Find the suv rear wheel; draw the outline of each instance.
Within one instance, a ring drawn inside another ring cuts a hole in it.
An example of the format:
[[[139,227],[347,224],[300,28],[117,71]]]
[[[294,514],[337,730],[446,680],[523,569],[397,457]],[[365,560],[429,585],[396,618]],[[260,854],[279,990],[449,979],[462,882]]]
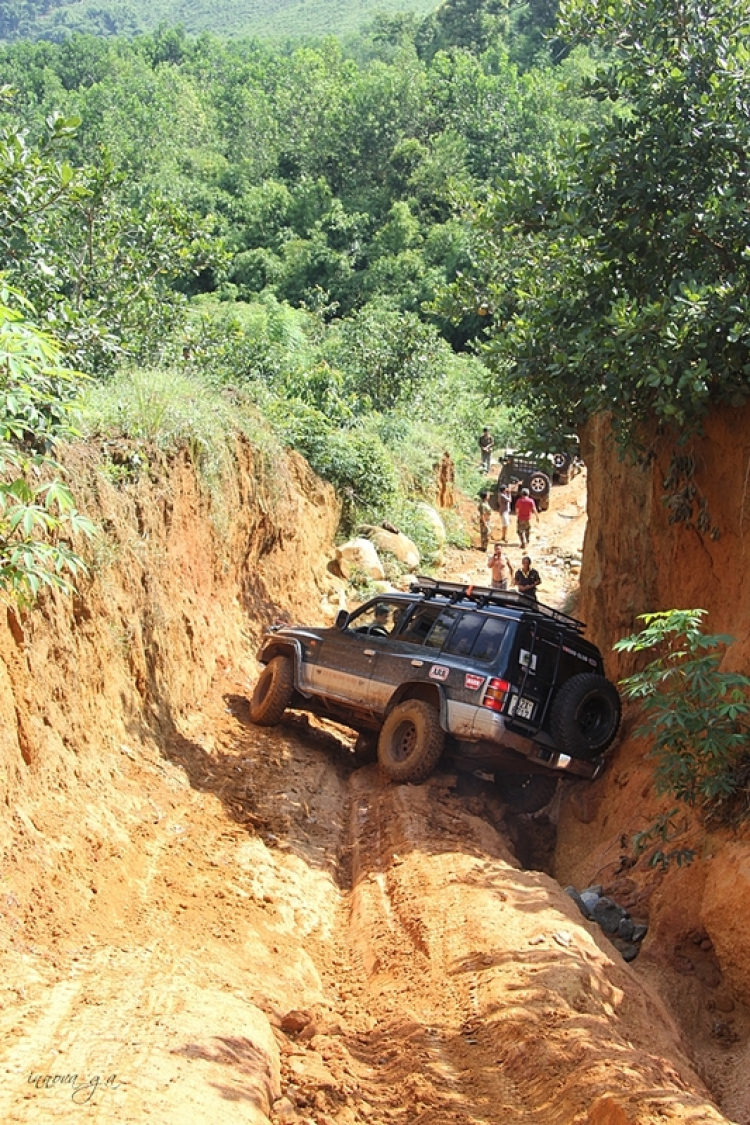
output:
[[[440,725],[439,714],[433,706],[421,700],[407,700],[394,708],[387,717],[381,729],[378,741],[378,759],[383,770],[392,780],[402,782],[422,782],[432,773],[442,754],[445,741],[445,735]]]
[[[253,723],[264,726],[272,726],[278,724],[291,701],[294,689],[294,672],[292,660],[288,656],[280,655],[273,658],[264,669],[257,683],[249,704],[250,718]]]
[[[614,685],[604,677],[589,672],[571,677],[560,689],[551,708],[550,719],[550,728],[552,736],[559,749],[571,756],[586,759],[594,758],[607,749],[614,739],[620,723],[621,707],[620,697]]]

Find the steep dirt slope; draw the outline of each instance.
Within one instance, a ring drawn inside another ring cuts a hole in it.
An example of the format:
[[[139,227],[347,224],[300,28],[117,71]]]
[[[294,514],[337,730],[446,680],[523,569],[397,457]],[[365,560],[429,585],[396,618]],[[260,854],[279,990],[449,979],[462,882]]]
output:
[[[88,587],[72,603],[51,595],[22,620],[10,613],[0,629],[0,746],[5,800],[0,895],[0,1062],[0,1121],[43,1122],[87,1113],[93,1120],[262,1122],[482,1124],[488,1122],[623,1125],[726,1120],[713,1106],[684,1036],[635,966],[627,967],[547,875],[521,869],[509,842],[518,837],[493,786],[438,772],[425,787],[385,786],[376,769],[352,770],[351,738],[341,729],[294,715],[270,732],[248,726],[246,696],[254,675],[254,633],[278,611],[315,618],[336,586],[326,566],[337,515],[332,496],[296,458],[267,469],[247,447],[238,448],[235,482],[212,507],[182,460],[118,490],[105,482],[92,452],[71,450],[68,462],[88,488],[88,507],[107,527]]]
[[[690,868],[650,869],[649,852],[635,865],[629,839],[675,805],[654,793],[644,744],[629,737],[635,718],[628,709],[609,773],[592,787],[575,787],[561,807],[555,873],[562,882],[581,886],[601,882],[621,903],[651,923],[639,964],[642,973],[657,979],[701,1055],[704,1069],[729,1110],[742,1120],[750,1116],[748,1018],[750,999],[750,832],[706,832],[683,808],[675,819],[682,832],[677,842],[695,848],[698,859]],[[604,418],[591,425],[583,441],[588,473],[588,513],[580,607],[593,638],[607,655],[609,673],[614,678],[631,670],[631,658],[611,653],[612,642],[638,628],[637,614],[657,609],[700,607],[708,609],[707,630],[737,637],[726,658],[726,667],[750,673],[750,598],[748,594],[750,411],[743,409],[715,411],[704,433],[678,450],[689,472],[667,489],[674,445],[656,434],[645,466],[620,461]],[[686,488],[693,498],[693,526],[671,520]],[[714,534],[697,532],[695,519],[704,504]]]

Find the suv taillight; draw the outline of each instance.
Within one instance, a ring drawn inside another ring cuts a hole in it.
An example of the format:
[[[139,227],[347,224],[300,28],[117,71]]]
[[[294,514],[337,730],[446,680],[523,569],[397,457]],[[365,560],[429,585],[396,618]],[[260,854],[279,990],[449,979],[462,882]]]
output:
[[[488,685],[482,704],[483,706],[498,712],[502,711],[507,693],[510,689],[510,683],[504,680],[497,678],[491,678]]]

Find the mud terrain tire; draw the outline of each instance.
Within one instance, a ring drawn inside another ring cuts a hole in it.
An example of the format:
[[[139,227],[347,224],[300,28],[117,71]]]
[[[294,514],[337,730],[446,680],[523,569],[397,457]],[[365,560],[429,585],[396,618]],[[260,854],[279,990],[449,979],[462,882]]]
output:
[[[378,759],[383,770],[390,779],[400,782],[422,782],[432,773],[442,754],[445,742],[445,735],[440,725],[439,714],[433,706],[421,700],[408,700],[395,707],[387,717],[381,729],[378,741]]]
[[[291,657],[280,655],[273,658],[263,671],[256,685],[249,705],[250,719],[255,725],[270,726],[278,724],[291,701],[294,689],[294,671]]]
[[[501,773],[495,773],[494,778],[497,786],[505,803],[518,812],[527,813],[536,812],[543,808],[551,801],[557,786],[558,778],[552,775],[538,774],[530,774],[525,779],[513,778]]]
[[[621,718],[621,702],[616,687],[604,677],[591,673],[584,673],[571,677],[560,689],[553,703],[550,715],[550,731],[558,748],[572,757],[589,760],[603,753],[615,738]]]

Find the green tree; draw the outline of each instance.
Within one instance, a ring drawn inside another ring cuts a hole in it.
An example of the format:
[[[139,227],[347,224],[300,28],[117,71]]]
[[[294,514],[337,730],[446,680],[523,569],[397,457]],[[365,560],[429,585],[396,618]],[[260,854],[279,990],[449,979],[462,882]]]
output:
[[[748,5],[730,0],[684,0],[668,5],[656,0],[565,0],[560,5],[560,33],[606,51],[610,60],[587,85],[588,97],[613,106],[613,114],[553,157],[535,165],[519,160],[512,178],[479,212],[476,253],[483,266],[464,282],[464,294],[475,309],[482,302],[493,318],[486,358],[499,378],[500,391],[522,399],[537,417],[552,418],[563,432],[600,410],[610,411],[624,444],[634,444],[652,422],[674,424],[675,432],[695,429],[712,402],[744,403],[750,389],[750,213],[747,208],[750,119],[746,102],[750,71]]]

